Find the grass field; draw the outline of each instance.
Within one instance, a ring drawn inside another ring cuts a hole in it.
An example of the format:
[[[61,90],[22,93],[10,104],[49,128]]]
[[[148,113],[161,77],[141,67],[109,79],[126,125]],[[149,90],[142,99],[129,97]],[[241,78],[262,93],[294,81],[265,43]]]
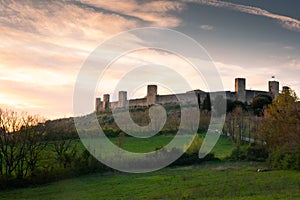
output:
[[[229,155],[234,147],[234,145],[228,137],[221,136],[213,150],[216,157],[221,158],[222,161],[209,162],[198,165],[183,167],[170,167],[154,172],[142,174],[131,174],[116,172],[97,173],[51,183],[28,188],[9,190],[0,192],[0,199],[88,199],[300,199],[300,171],[287,171],[277,170],[265,172],[256,172],[256,169],[265,167],[265,163],[242,162],[230,162],[222,160]],[[143,140],[131,137],[126,137],[123,142],[123,148],[130,151],[141,152],[147,152],[152,151],[157,147],[166,145],[174,136],[156,136],[151,138]],[[116,143],[118,138],[111,138],[112,142]],[[199,138],[204,138],[204,134],[199,134]]]
[[[124,149],[133,152],[150,152],[155,150],[155,148],[159,147],[164,146],[170,142],[173,138],[172,134],[166,136],[156,136],[149,138],[143,139],[132,137],[126,137],[124,140],[122,147]],[[225,158],[225,157],[230,155],[231,152],[234,147],[234,145],[230,139],[226,136],[222,135],[219,139],[214,148],[212,152],[217,157],[221,159]],[[200,139],[204,139],[205,135],[206,134],[198,134]],[[111,141],[116,144],[117,142],[117,138],[111,138]]]
[[[57,182],[41,186],[30,188],[5,191],[0,193],[0,199],[300,199],[300,171],[280,171],[256,172],[255,169],[261,167],[254,163],[236,163],[216,162],[196,166],[168,168],[155,172],[143,174],[130,174],[113,172],[102,174],[98,173]]]

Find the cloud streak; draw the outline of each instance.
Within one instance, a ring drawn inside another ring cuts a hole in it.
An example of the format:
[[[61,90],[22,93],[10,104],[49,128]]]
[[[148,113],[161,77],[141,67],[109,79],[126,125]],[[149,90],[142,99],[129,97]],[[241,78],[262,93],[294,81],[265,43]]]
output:
[[[82,0],[81,3],[83,4],[92,6],[100,9],[104,9],[108,11],[113,12],[120,15],[130,17],[133,19],[138,19],[143,22],[149,26],[153,26],[166,27],[170,28],[179,26],[182,22],[180,18],[177,17],[173,14],[171,14],[172,11],[179,12],[185,9],[185,4],[180,2],[170,1],[160,0],[162,1],[155,1],[140,3],[137,1],[131,0],[127,1],[117,0],[113,0],[108,3],[106,1],[98,0]]]
[[[238,4],[227,2],[215,0],[183,0],[183,2],[197,3],[199,4],[211,6],[216,7],[220,7],[232,9],[241,12],[253,15],[261,16],[277,20],[282,26],[283,27],[290,30],[300,32],[300,20],[290,17],[273,13],[263,9],[251,6],[249,6]]]
[[[209,31],[214,29],[214,27],[210,25],[202,25],[201,24],[200,29]]]

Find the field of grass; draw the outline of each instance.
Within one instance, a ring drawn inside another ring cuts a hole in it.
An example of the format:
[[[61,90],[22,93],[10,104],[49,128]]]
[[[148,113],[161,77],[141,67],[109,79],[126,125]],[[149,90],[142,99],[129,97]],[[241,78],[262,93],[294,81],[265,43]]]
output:
[[[300,199],[300,171],[280,171],[256,172],[255,169],[262,166],[248,162],[242,163],[214,162],[196,166],[168,168],[155,172],[143,174],[131,174],[111,172],[103,174],[99,173],[61,181],[41,186],[0,192],[0,199],[84,199],[265,199]]]
[[[171,134],[166,136],[156,136],[149,138],[143,139],[132,137],[126,137],[123,142],[122,148],[129,151],[134,152],[150,152],[155,150],[155,148],[164,146],[170,142],[173,138]],[[230,155],[231,152],[234,147],[234,145],[231,140],[227,137],[222,135],[219,139],[212,151],[212,153],[214,153],[216,157],[222,159]],[[198,134],[200,139],[204,139],[205,135],[206,134]],[[111,138],[111,141],[116,144],[117,142],[117,138]]]

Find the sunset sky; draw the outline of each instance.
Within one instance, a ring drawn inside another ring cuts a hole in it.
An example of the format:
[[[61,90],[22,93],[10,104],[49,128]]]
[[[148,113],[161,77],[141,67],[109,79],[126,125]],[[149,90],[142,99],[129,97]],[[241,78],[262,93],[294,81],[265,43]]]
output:
[[[300,95],[300,83],[299,79],[300,71],[300,2],[296,0],[263,0],[240,0],[220,1],[214,0],[142,1],[134,0],[121,1],[115,0],[110,1],[100,0],[54,1],[24,0],[0,0],[0,108],[9,108],[20,111],[26,111],[33,114],[39,114],[48,118],[58,118],[72,115],[72,101],[74,85],[79,70],[90,53],[105,40],[121,32],[135,28],[150,27],[164,27],[179,31],[193,38],[205,48],[212,58],[220,73],[226,90],[234,90],[234,77],[247,77],[247,88],[267,90],[267,83],[273,75],[280,81],[280,87],[287,84]],[[108,87],[101,90],[110,92],[114,89]]]

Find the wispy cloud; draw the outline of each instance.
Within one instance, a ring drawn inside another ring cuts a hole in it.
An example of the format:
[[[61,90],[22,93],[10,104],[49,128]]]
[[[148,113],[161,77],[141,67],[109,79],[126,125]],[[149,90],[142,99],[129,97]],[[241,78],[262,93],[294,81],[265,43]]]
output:
[[[200,25],[200,29],[210,31],[208,30],[212,30],[215,28],[213,26],[209,25]]]
[[[257,7],[249,6],[238,4],[227,2],[215,0],[183,0],[183,2],[190,2],[217,7],[223,7],[235,10],[240,12],[247,13],[253,15],[261,16],[277,20],[284,28],[295,31],[299,31],[300,33],[300,20],[290,17],[273,13],[263,9]]]
[[[185,8],[185,4],[180,2],[171,1],[167,1],[163,0],[159,1],[141,2],[132,0],[126,1],[119,0],[115,0],[108,2],[100,0],[82,0],[81,3],[89,5],[99,8],[115,12],[117,14],[133,18],[138,19],[150,26],[168,27],[170,28],[179,26],[181,23],[181,19],[172,14],[171,11],[181,12]]]

